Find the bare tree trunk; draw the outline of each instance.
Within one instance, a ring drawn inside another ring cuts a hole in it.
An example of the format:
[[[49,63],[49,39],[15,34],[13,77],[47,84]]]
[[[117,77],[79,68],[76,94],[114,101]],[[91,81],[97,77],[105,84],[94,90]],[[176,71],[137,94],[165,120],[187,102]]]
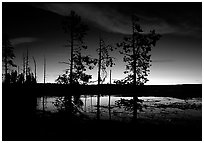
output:
[[[36,82],[37,81],[36,72],[36,62],[34,57],[33,56],[34,66],[35,78]]]
[[[44,85],[46,81],[46,58],[44,54]]]
[[[46,82],[46,59],[44,54],[44,85]],[[45,105],[44,101],[45,103],[44,94],[43,97],[43,114],[45,110],[45,108],[44,103]]]
[[[20,75],[20,70],[18,65],[17,68],[17,76]]]
[[[99,38],[99,57],[98,70],[98,85],[100,85],[101,77],[100,78],[101,65],[101,38]]]
[[[110,71],[110,85],[111,83],[111,69]]]
[[[27,81],[28,69],[28,49],[27,47],[26,56],[26,79]]]
[[[7,46],[5,44],[5,52],[4,50],[5,54],[4,64],[5,68],[5,81],[7,84],[8,80],[7,82],[8,78],[7,80],[8,69],[7,56]]]
[[[8,71],[7,66],[7,59],[6,61],[7,58],[5,56],[4,63],[5,61],[4,67],[5,65],[5,79],[6,81],[7,71]]]
[[[25,81],[25,56],[23,52],[23,84]]]
[[[4,50],[5,55],[4,59],[4,63],[5,73],[5,77],[4,75],[5,79],[5,83],[8,83],[8,76],[7,78],[8,72],[8,60],[7,53],[8,55],[7,48],[8,48],[7,45],[6,38],[5,40],[5,44],[4,47],[5,45]]]

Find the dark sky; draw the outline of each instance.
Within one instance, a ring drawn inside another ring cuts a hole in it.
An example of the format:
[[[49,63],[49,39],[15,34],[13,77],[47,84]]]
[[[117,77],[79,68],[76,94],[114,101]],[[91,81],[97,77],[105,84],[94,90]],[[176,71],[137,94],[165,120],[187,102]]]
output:
[[[64,16],[69,14],[70,10],[74,10],[77,14],[81,16],[83,22],[89,26],[89,30],[85,38],[85,42],[88,46],[88,50],[83,53],[97,57],[98,39],[100,33],[106,42],[115,46],[116,43],[122,41],[123,36],[131,34],[131,15],[134,14],[140,18],[140,23],[145,32],[155,29],[157,33],[161,34],[162,38],[158,42],[151,52],[153,60],[148,84],[180,84],[201,83],[202,63],[202,2],[170,3],[165,2],[161,3],[157,2],[151,3],[147,2],[143,3],[136,2],[132,3],[128,2],[115,3],[26,3],[22,2],[16,3],[8,2],[2,2],[2,31],[9,35],[15,50],[14,50],[16,57],[14,62],[22,68],[22,56],[26,51],[27,47],[29,50],[30,64],[33,71],[33,62],[32,57],[36,57],[37,67],[37,82],[43,82],[43,55],[45,55],[47,60],[47,67],[46,82],[54,82],[58,75],[63,73],[67,65],[61,64],[59,62],[68,60],[70,56],[70,49],[65,47],[67,36],[63,31],[61,22]],[[117,50],[110,54],[116,57],[116,65],[112,69],[112,79],[120,79],[124,78],[125,65],[122,60],[122,54],[121,56]],[[93,75],[93,80],[97,80],[97,68],[92,71],[87,71]],[[109,78],[105,81],[109,83]]]

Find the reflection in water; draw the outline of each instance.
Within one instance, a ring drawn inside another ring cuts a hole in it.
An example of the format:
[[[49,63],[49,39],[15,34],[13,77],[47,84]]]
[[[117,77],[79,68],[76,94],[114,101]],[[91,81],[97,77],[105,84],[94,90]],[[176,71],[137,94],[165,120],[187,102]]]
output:
[[[81,112],[79,111],[83,109],[81,108],[84,108],[84,113],[86,110],[86,96],[84,96],[85,102],[82,102],[81,97],[80,99],[80,95],[76,95],[74,96],[58,97],[52,98],[52,100],[51,105],[48,106],[52,106],[52,105],[56,107],[57,111],[57,112],[64,113],[67,115],[71,116],[77,112]]]
[[[45,111],[44,107],[45,108],[44,106],[45,102],[45,97],[43,95],[43,104],[42,102],[43,106],[43,112]]]
[[[93,107],[92,100],[92,95],[90,95],[91,101],[90,105],[91,103],[91,113],[93,111]]]
[[[185,118],[185,119],[197,117],[202,117],[202,109],[201,111],[202,103],[202,98],[194,98],[186,100],[176,98],[166,97],[138,97],[139,101],[140,101],[137,107],[138,110],[137,117],[141,119],[146,119],[163,120],[170,121],[174,119],[181,118]],[[133,117],[133,97],[125,97],[105,95],[82,95],[80,96],[74,96],[72,99],[74,104],[80,112],[87,116],[91,119],[112,120],[131,121]],[[60,109],[52,103],[56,103],[56,100],[61,97],[46,97],[45,100],[45,106],[44,110],[48,112],[57,112],[61,109],[63,109],[63,104],[59,104]],[[38,103],[37,110],[43,110],[42,102],[44,98],[38,98]]]
[[[85,100],[84,110],[86,113],[86,103],[87,95],[84,96]]]
[[[111,96],[109,94],[109,97],[108,107],[109,111],[109,120],[111,120],[111,108],[110,104]]]
[[[100,93],[97,97],[97,119],[100,120]]]

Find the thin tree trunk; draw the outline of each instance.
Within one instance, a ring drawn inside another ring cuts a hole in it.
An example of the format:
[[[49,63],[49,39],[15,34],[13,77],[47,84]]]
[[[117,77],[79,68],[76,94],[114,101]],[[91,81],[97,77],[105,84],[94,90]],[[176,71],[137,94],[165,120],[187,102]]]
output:
[[[26,58],[26,79],[28,75],[28,49],[27,47]]]
[[[34,65],[34,69],[35,67],[34,71],[35,73],[34,72],[35,76],[35,80],[37,80],[36,73],[36,62],[34,57],[33,56]]]
[[[135,29],[134,24],[135,26],[134,21],[132,18],[132,31],[133,29],[132,39],[133,53],[133,79],[134,77],[133,82],[133,86],[136,86],[137,85],[136,76],[136,55],[135,50],[136,52],[135,48],[136,44],[135,46]],[[133,119],[136,120],[137,118],[137,96],[133,96],[133,107],[134,105],[133,109],[134,107],[133,115]]]
[[[44,85],[46,82],[46,59],[44,54]]]
[[[74,43],[73,38],[73,30],[71,30],[71,58],[70,71],[70,82],[71,86],[73,82],[73,41]]]
[[[100,83],[101,79],[100,75],[101,65],[101,38],[99,38],[99,56],[98,71],[98,84],[99,88],[98,86],[99,90],[99,93],[97,99],[97,118],[99,121],[100,117]]]
[[[23,52],[23,84],[25,81],[25,56]]]
[[[100,85],[101,77],[100,78],[101,65],[101,38],[99,38],[99,57],[98,70],[98,85]]]
[[[8,69],[7,56],[7,45],[5,45],[5,50],[4,48],[5,52],[4,50],[5,54],[4,64],[5,66],[5,83],[9,82],[7,81],[8,79],[7,80]],[[6,43],[6,42],[5,41],[5,43]]]
[[[17,68],[17,76],[20,75],[20,70],[18,65]]]
[[[134,87],[136,84],[136,55],[135,50],[136,52],[135,48],[136,44],[135,46],[135,32],[134,28],[135,30],[134,25],[134,21],[132,21],[132,31],[133,29],[132,39],[133,53],[133,76],[134,74],[133,79],[134,77],[133,82]]]
[[[71,57],[70,72],[70,76],[69,74],[70,78],[70,82],[69,80],[71,87],[73,84],[73,56],[74,52],[73,54],[74,48],[74,37],[73,33],[74,35],[73,28],[73,23],[71,20],[71,30],[70,34],[71,46]],[[71,98],[72,100],[72,95],[67,95],[69,96],[65,96],[65,110],[68,111],[69,116],[70,114],[70,119],[72,115],[71,116],[72,112],[72,103]]]
[[[110,85],[111,83],[111,69],[110,71]]]
[[[44,85],[46,82],[46,59],[44,54]],[[45,108],[44,103],[45,105],[44,101],[45,103],[44,95],[43,98],[43,114],[45,110]]]

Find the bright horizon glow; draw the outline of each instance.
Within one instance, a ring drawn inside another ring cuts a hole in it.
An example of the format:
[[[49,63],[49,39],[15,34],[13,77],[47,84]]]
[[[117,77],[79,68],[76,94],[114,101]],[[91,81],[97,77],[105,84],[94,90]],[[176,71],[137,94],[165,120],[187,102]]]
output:
[[[33,72],[34,70],[34,65],[32,57],[35,57],[37,65],[37,83],[43,83],[43,57],[46,56],[46,83],[54,83],[58,76],[63,74],[65,69],[69,67],[67,65],[59,64],[60,61],[67,61],[70,56],[70,48],[64,47],[67,42],[67,36],[64,32],[61,25],[61,15],[64,10],[69,11],[71,6],[81,17],[84,23],[88,25],[90,29],[85,37],[85,43],[88,47],[87,52],[82,53],[85,55],[89,55],[96,58],[98,57],[96,50],[99,45],[98,40],[99,32],[107,43],[116,46],[116,43],[121,42],[124,36],[121,32],[127,33],[131,26],[128,26],[128,23],[124,23],[124,20],[128,21],[129,14],[132,11],[141,16],[141,27],[143,28],[154,29],[156,25],[156,33],[160,31],[162,35],[161,39],[157,42],[156,47],[153,47],[151,53],[152,65],[150,68],[150,75],[147,77],[149,81],[144,85],[166,85],[189,84],[202,84],[202,36],[201,29],[202,31],[201,20],[201,13],[202,7],[197,4],[193,5],[183,4],[184,11],[177,13],[177,11],[180,11],[180,7],[175,5],[175,10],[169,10],[163,9],[162,13],[158,14],[159,10],[154,8],[154,5],[149,5],[149,9],[154,9],[156,13],[152,12],[154,18],[151,17],[145,9],[143,11],[143,6],[146,7],[146,4],[140,6],[136,10],[137,4],[120,5],[117,3],[112,6],[108,4],[103,6],[91,4],[87,7],[81,3],[81,4],[73,6],[67,4],[58,6],[53,3],[53,7],[49,7],[52,9],[46,9],[46,4],[41,3],[44,9],[34,5],[25,4],[18,4],[4,3],[2,16],[6,26],[3,27],[11,37],[11,42],[13,39],[14,52],[15,56],[14,63],[20,67],[20,72],[22,72],[22,56],[26,51],[27,47],[29,50],[29,64]],[[125,70],[125,64],[123,61],[123,56],[119,54],[119,51],[114,51],[111,56],[115,57],[117,60],[114,67],[112,67],[112,84],[114,80],[120,80],[127,76],[123,73]],[[97,67],[92,71],[86,73],[92,75],[91,81],[97,81]],[[106,19],[101,21],[93,18],[99,15]],[[107,68],[107,73],[108,75],[104,84],[109,83],[109,68]],[[169,7],[168,4],[163,3],[156,6],[160,7]],[[97,8],[98,13],[91,12],[96,8]],[[194,11],[189,12],[189,8],[194,8]],[[193,16],[186,19],[186,18],[189,14]],[[15,25],[12,24],[12,21],[16,21]],[[196,21],[193,25],[190,21]],[[78,10],[82,8],[84,9],[82,11]],[[169,16],[170,12],[173,16]],[[113,25],[117,22],[117,26]],[[181,25],[186,24],[186,26]]]

